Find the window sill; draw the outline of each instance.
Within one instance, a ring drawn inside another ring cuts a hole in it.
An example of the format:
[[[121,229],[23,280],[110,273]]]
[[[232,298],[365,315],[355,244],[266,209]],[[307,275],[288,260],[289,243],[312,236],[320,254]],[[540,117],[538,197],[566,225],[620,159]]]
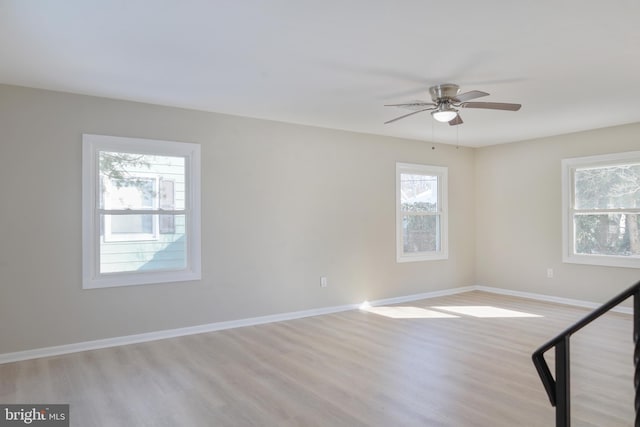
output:
[[[563,263],[580,264],[598,266],[614,267],[635,268],[640,268],[640,257],[613,256],[611,255],[572,255],[563,257]]]
[[[448,260],[448,253],[444,252],[439,252],[437,253],[424,253],[413,255],[406,255],[397,257],[397,263],[416,262],[425,261]]]
[[[173,272],[161,271],[155,272],[127,273],[114,273],[104,274],[97,278],[86,278],[83,282],[83,289],[94,289],[114,287],[167,283],[201,280],[201,273],[193,271],[175,271]]]

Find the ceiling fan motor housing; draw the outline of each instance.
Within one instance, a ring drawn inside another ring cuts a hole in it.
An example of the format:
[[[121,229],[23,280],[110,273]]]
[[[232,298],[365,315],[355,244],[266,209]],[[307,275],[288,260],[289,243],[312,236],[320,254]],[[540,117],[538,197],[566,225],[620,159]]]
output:
[[[459,86],[455,84],[443,84],[431,87],[430,87],[429,91],[431,95],[433,101],[437,103],[437,101],[442,100],[449,100],[455,97],[459,94],[460,90]]]

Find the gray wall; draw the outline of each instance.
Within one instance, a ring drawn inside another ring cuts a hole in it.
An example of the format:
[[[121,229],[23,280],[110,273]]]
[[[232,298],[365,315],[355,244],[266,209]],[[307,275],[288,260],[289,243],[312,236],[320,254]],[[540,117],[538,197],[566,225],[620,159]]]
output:
[[[476,150],[476,260],[477,284],[589,301],[604,302],[640,279],[640,270],[632,268],[618,268],[562,263],[561,159],[582,156],[640,150],[640,123],[517,143],[493,146]],[[546,275],[547,268],[554,269],[554,278],[548,279]]]
[[[143,104],[0,85],[0,316],[0,353],[10,352],[228,320],[331,306],[475,284],[475,222],[474,150],[419,142]],[[202,144],[202,230],[203,280],[196,282],[88,290],[81,290],[81,135],[85,133],[172,140]],[[447,261],[395,263],[395,165],[397,161],[449,166],[450,257]],[[328,276],[329,288],[319,288],[319,276]]]

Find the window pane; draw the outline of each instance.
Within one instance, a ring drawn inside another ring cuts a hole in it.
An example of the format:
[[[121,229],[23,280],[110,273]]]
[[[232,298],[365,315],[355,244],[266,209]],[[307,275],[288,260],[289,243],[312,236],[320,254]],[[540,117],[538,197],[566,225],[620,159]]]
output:
[[[105,179],[101,180],[102,185],[101,192],[101,205],[103,209],[156,209],[156,182],[155,178],[132,177],[131,178]]]
[[[129,233],[113,233],[114,220],[118,226],[124,223],[139,226],[144,225],[145,217],[149,219],[155,228],[158,224],[160,215],[101,215],[102,228],[105,232],[100,244],[100,273],[165,270],[181,270],[186,268],[186,254],[185,215],[161,215],[164,217],[171,216],[174,228],[174,233],[156,233],[152,239],[144,239],[144,233],[135,233],[130,230],[140,231],[140,229],[128,228]],[[106,232],[111,228],[111,236]]]
[[[99,151],[99,168],[101,187],[100,207],[104,209],[153,209],[157,208],[183,210],[185,206],[185,157],[148,155],[105,151]]]
[[[640,256],[640,236],[638,232],[640,225],[640,214],[604,214],[602,215],[575,215],[574,219],[575,229],[575,254],[584,254],[615,255],[622,256]]]
[[[640,208],[640,164],[630,164],[595,168],[576,169],[575,174],[575,209],[581,209]]]
[[[159,208],[165,210],[175,210],[175,184],[173,180],[164,179],[160,181],[159,196]],[[170,234],[175,232],[175,223],[173,215],[160,215],[159,220],[159,232],[163,234]]]
[[[439,215],[405,215],[403,218],[403,253],[433,252],[439,250]]]
[[[401,194],[401,209],[405,212],[437,212],[438,206],[438,177],[436,176],[413,174],[400,174],[401,180],[400,186]]]
[[[111,227],[110,234],[125,236],[127,235],[144,234],[148,234],[152,235],[154,233],[153,220],[154,215],[113,215],[115,216],[107,216],[111,222]]]

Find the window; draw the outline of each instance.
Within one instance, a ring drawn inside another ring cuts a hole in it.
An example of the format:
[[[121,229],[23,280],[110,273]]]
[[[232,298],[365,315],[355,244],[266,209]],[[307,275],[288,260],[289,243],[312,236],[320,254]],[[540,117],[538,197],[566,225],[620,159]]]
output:
[[[447,167],[442,167],[397,163],[396,168],[396,214],[397,262],[403,262],[444,259],[448,259],[447,234]]]
[[[200,147],[196,144],[94,135],[83,135],[83,288],[94,288],[194,280],[200,279]]]
[[[563,262],[640,268],[640,151],[562,160],[563,212]]]

